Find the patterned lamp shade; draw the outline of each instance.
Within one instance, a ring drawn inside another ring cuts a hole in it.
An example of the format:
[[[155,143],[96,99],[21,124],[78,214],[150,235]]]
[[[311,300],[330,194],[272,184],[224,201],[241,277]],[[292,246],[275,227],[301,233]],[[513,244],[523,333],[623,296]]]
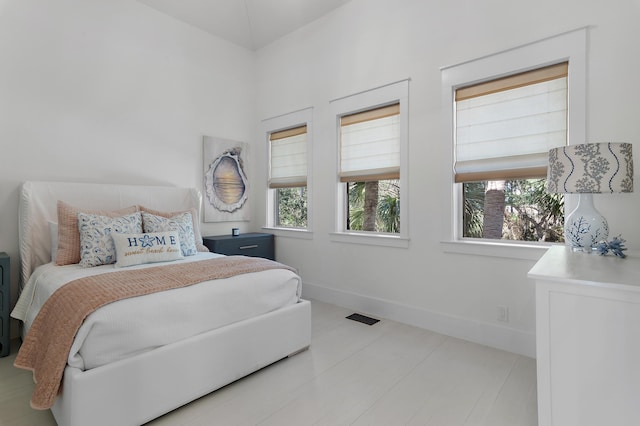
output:
[[[633,173],[632,144],[626,143],[589,143],[556,148],[549,150],[548,183],[548,192],[559,193],[612,193],[633,192]]]
[[[632,145],[627,143],[589,143],[555,148],[549,151],[549,158],[547,188],[549,192],[560,193],[580,193],[578,207],[566,217],[564,231],[566,244],[574,250],[591,251],[601,242],[607,239],[609,231],[607,221],[594,207],[592,193],[620,193],[633,191],[633,174]]]

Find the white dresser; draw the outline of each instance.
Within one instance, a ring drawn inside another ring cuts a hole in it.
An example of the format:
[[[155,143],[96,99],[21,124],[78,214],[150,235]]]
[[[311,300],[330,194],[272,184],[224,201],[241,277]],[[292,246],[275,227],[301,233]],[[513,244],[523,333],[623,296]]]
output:
[[[536,331],[538,414],[540,426],[565,426],[640,425],[640,253],[628,253],[625,259],[609,255],[574,253],[564,246],[553,246],[529,272],[529,277],[536,281]]]

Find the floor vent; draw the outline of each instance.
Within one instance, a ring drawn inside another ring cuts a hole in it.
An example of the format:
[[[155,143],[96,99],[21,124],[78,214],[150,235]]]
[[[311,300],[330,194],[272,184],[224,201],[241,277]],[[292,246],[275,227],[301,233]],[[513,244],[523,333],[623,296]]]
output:
[[[352,320],[363,323],[369,325],[373,325],[380,321],[377,319],[366,316],[359,314],[355,313],[353,314],[348,316],[345,318]]]

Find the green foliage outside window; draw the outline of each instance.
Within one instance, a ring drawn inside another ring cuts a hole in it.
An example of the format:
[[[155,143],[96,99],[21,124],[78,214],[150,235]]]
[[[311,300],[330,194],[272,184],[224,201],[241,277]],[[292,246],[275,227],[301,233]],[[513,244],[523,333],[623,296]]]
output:
[[[295,187],[293,188],[278,188],[276,191],[277,209],[276,214],[276,226],[282,227],[299,228],[307,228],[307,187]]]
[[[488,181],[463,183],[464,212],[463,217],[463,236],[474,238],[493,238],[509,240],[530,241],[563,242],[564,206],[564,198],[562,194],[552,194],[546,191],[545,179],[524,179],[526,180],[494,181],[492,186]],[[498,231],[498,235],[489,235],[486,223],[497,223],[503,224]],[[497,208],[493,208],[490,203],[497,204]]]

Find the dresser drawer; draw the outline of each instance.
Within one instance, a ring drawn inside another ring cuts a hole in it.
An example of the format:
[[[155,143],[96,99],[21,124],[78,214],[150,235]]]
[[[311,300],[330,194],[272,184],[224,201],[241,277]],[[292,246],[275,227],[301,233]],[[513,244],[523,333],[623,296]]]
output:
[[[257,233],[249,233],[236,236],[225,235],[219,236],[208,236],[203,238],[203,243],[212,252],[228,255],[242,255],[256,257],[260,257],[275,260],[274,245],[274,236],[271,234]]]

